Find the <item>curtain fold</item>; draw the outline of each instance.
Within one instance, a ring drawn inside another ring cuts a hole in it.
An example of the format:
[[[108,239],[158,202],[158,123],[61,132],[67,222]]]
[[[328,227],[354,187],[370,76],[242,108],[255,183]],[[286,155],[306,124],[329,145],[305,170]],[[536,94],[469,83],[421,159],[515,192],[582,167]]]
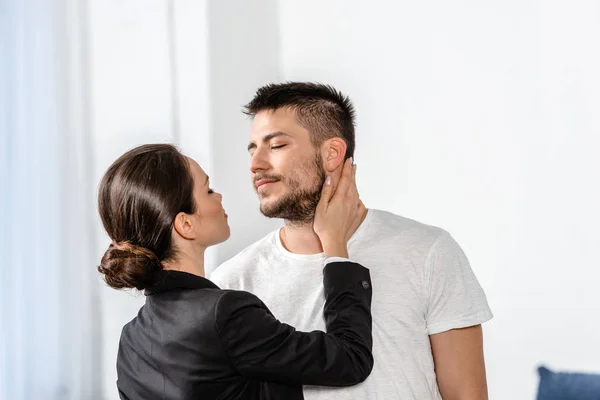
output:
[[[0,5],[0,142],[0,208],[1,212],[0,249],[1,264],[0,283],[0,400],[55,399],[101,399],[99,380],[93,373],[99,370],[101,344],[98,338],[99,327],[97,286],[93,248],[93,220],[95,213],[89,142],[85,20],[85,1],[69,0],[3,0]]]

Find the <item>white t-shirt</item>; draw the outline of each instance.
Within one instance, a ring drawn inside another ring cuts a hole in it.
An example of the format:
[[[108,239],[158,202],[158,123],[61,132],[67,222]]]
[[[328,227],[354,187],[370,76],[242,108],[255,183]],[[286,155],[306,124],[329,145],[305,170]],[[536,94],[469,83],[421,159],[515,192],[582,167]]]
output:
[[[373,288],[372,312],[373,318],[373,349],[375,364],[372,373],[366,381],[356,386],[344,388],[304,386],[304,397],[309,400],[390,400],[394,399],[441,400],[435,375],[429,335],[453,329],[477,325],[493,318],[485,295],[460,247],[446,231],[383,211],[370,209],[364,221],[348,243],[350,259],[370,269]],[[210,278],[222,288],[244,290],[254,293],[264,302],[278,319],[302,331],[325,330],[323,314],[324,299],[322,273],[325,258],[324,254],[302,255],[290,253],[281,244],[279,231],[275,231],[247,248],[215,270]]]

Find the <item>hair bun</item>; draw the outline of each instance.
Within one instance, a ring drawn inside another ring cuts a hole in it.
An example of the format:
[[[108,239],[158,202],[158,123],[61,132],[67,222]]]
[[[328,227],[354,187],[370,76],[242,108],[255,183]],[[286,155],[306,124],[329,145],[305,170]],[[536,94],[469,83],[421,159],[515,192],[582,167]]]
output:
[[[154,253],[149,249],[127,242],[112,242],[102,258],[98,271],[103,275],[104,279],[109,286],[116,289],[131,288],[135,288],[141,290],[151,287],[157,282],[158,274],[162,269],[162,265]]]

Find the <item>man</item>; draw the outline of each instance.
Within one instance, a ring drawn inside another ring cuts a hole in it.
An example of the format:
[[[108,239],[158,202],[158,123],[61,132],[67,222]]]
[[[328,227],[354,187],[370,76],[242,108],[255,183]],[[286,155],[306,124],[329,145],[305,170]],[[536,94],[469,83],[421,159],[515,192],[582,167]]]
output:
[[[370,377],[362,384],[347,388],[304,387],[305,398],[322,400],[377,399],[388,400],[487,399],[487,392],[481,324],[492,317],[486,298],[459,245],[443,230],[379,210],[364,208],[362,222],[348,242],[350,258],[365,265],[371,271],[373,287],[373,328],[375,367]],[[349,99],[330,86],[308,83],[269,84],[259,89],[245,112],[253,117],[249,147],[251,177],[260,200],[260,210],[267,217],[284,219],[284,227],[253,244],[215,270],[211,279],[221,287],[251,291],[261,298],[277,318],[303,331],[324,330],[322,272],[324,257],[320,243],[312,228],[314,212],[324,180],[330,175],[335,185],[339,177],[339,170],[345,159],[353,156],[355,144],[353,107]]]

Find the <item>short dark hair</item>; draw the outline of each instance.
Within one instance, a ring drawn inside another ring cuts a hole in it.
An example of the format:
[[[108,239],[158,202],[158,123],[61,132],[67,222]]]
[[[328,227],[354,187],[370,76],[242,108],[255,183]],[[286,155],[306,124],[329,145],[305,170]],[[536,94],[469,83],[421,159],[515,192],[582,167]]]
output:
[[[258,89],[254,97],[245,107],[243,112],[253,117],[259,112],[265,110],[275,110],[288,106],[296,112],[298,122],[310,132],[313,145],[320,146],[324,141],[333,137],[341,137],[347,144],[346,158],[354,156],[355,144],[355,112],[354,107],[350,99],[332,86],[318,83],[306,82],[285,82],[287,83],[268,84]]]
[[[197,211],[193,195],[194,184],[188,160],[175,146],[168,144],[149,144],[137,147],[125,153],[110,166],[101,180],[98,197],[98,209],[105,230],[113,242],[103,256],[98,270],[103,276],[108,285],[116,289],[129,288],[146,289],[157,283],[164,262],[175,258],[176,252],[172,242],[172,229],[176,215],[180,212],[191,214]]]

